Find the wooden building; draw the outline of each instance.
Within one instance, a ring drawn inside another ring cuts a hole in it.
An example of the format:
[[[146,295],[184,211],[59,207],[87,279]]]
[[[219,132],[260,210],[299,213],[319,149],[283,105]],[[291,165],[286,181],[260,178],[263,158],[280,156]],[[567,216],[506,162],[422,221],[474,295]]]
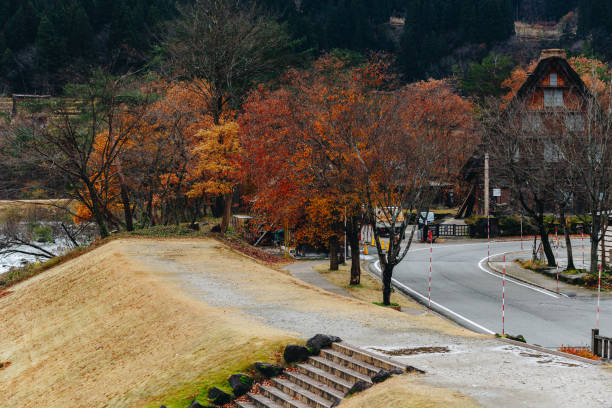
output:
[[[566,59],[565,50],[551,49],[542,51],[539,62],[516,93],[509,106],[521,104],[524,109],[517,111],[507,108],[512,114],[521,116],[511,119],[516,122],[517,128],[526,135],[533,134],[534,141],[539,135],[563,132],[577,132],[584,128],[583,103],[589,92],[588,88]],[[467,217],[474,213],[485,215],[484,169],[485,147],[481,146],[468,161],[462,170],[462,178],[471,184],[471,189],[459,212],[458,217]],[[496,177],[495,170],[499,165],[491,162],[490,182],[488,194],[491,212],[507,208],[512,209],[513,205],[509,188],[503,184],[503,178]],[[544,159],[547,165],[553,166],[559,159],[555,145],[548,140],[541,140]],[[557,113],[562,111],[564,119],[562,125],[566,129],[554,129],[559,126]]]

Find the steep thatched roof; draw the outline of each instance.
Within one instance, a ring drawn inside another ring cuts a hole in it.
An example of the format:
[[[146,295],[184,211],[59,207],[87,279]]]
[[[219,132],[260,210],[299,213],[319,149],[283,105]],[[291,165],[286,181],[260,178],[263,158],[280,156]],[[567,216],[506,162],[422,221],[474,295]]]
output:
[[[570,65],[566,59],[560,56],[554,56],[550,57],[542,58],[532,73],[530,73],[528,77],[516,94],[515,98],[521,99],[529,95],[538,85],[550,70],[553,70],[561,74],[566,78],[569,87],[576,89],[581,96],[587,96],[590,92],[588,88],[577,73]]]

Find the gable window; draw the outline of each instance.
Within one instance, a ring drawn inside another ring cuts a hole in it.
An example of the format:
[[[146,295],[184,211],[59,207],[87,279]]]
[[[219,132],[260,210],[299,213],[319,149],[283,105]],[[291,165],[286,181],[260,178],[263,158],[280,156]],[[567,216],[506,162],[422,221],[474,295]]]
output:
[[[569,132],[577,132],[584,131],[585,125],[584,119],[582,115],[576,114],[571,114],[573,115],[568,115],[565,119],[566,131]]]
[[[544,107],[560,107],[564,106],[563,101],[563,89],[544,89]]]
[[[528,114],[523,117],[522,122],[522,130],[527,131],[536,132],[544,130],[544,125],[541,116],[537,114]]]
[[[550,163],[554,163],[558,162],[563,158],[563,154],[557,145],[550,141],[545,141],[543,145],[544,145],[544,152],[543,150],[544,161]]]
[[[558,86],[558,77],[556,73],[551,73],[549,77],[549,80],[550,86]]]

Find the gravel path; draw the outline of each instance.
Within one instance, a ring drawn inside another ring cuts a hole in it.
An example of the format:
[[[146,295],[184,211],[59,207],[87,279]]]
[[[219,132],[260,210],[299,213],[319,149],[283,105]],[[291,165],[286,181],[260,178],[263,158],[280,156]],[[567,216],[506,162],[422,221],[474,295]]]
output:
[[[316,333],[328,333],[341,336],[347,342],[373,349],[400,349],[433,346],[448,347],[449,353],[433,353],[393,357],[428,372],[422,379],[427,383],[457,390],[474,398],[485,407],[595,407],[612,408],[612,370],[562,357],[557,357],[500,342],[490,337],[471,335],[446,323],[438,327],[438,317],[410,316],[377,308],[352,299],[333,294],[295,280],[291,277],[257,265],[242,269],[227,266],[222,258],[231,256],[228,251],[220,251],[219,259],[204,263],[192,259],[206,242],[177,241],[156,246],[148,242],[141,245],[132,255],[152,269],[159,269],[161,276],[175,284],[191,296],[212,305],[235,309],[271,326],[292,332],[305,339]],[[293,275],[306,277],[309,284],[319,280],[307,270],[305,262]],[[286,283],[297,285],[290,289],[276,286]],[[214,263],[227,267],[220,273]]]

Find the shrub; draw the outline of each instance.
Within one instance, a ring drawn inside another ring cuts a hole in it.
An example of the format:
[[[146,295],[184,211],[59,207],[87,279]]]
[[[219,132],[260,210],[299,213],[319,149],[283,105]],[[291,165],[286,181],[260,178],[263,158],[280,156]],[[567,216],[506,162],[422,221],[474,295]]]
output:
[[[33,233],[35,241],[42,243],[53,243],[54,241],[52,227],[43,225],[38,225],[33,228]]]
[[[518,215],[511,215],[509,216],[505,216],[499,217],[499,227],[501,236],[519,236],[521,233],[521,217]],[[530,217],[523,217],[522,222],[522,230],[524,235],[533,235],[537,233],[537,229]]]
[[[531,270],[536,271],[540,271],[545,269],[549,266],[548,265],[542,261],[529,259],[529,260],[522,261],[518,260],[517,261],[521,266],[522,268]]]

